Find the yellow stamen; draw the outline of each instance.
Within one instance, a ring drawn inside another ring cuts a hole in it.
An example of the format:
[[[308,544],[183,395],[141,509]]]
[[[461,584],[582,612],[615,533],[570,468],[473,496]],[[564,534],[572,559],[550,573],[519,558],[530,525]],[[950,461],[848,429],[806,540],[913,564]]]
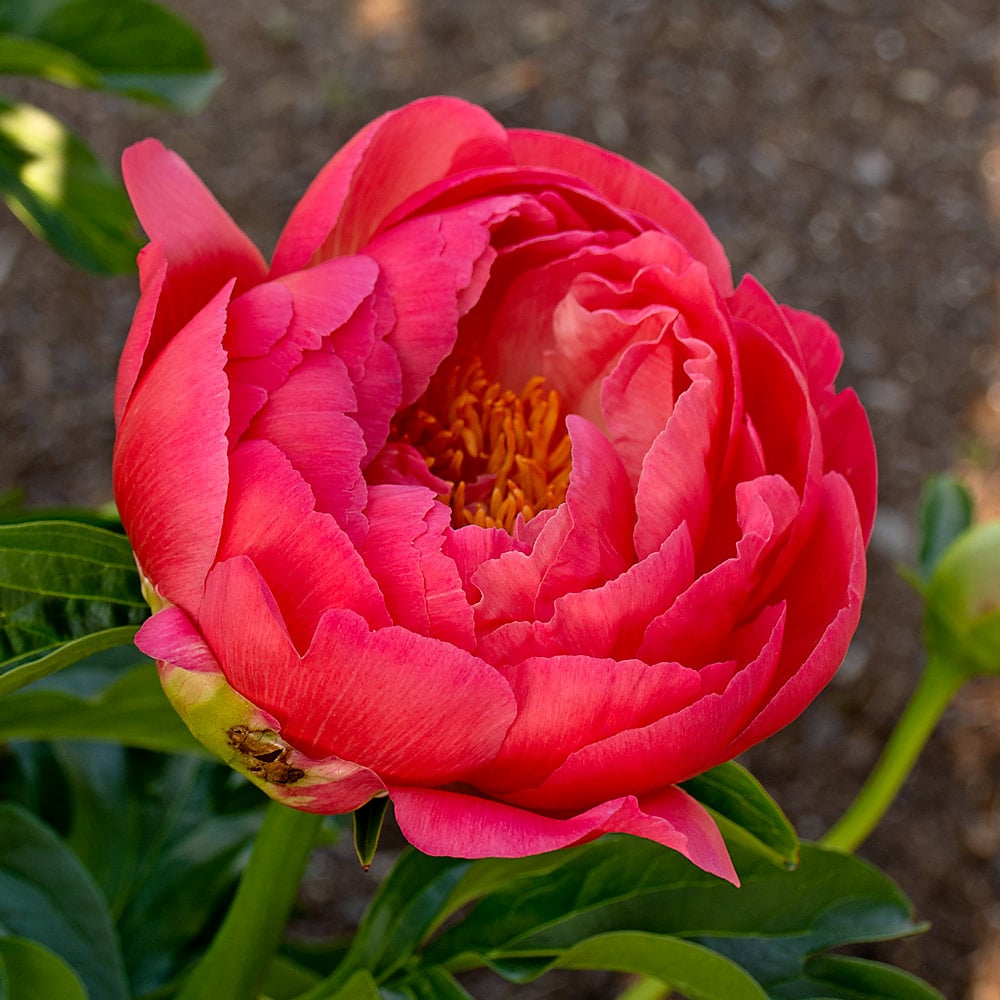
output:
[[[531,377],[520,394],[489,380],[478,356],[461,363],[452,361],[437,372],[421,399],[395,417],[391,437],[413,445],[423,456],[431,472],[452,484],[451,490],[440,498],[453,508],[452,523],[457,527],[473,524],[513,531],[519,514],[526,522],[543,510],[558,506],[565,498],[571,466],[570,441],[565,429],[560,396],[554,389],[546,389],[543,376]]]

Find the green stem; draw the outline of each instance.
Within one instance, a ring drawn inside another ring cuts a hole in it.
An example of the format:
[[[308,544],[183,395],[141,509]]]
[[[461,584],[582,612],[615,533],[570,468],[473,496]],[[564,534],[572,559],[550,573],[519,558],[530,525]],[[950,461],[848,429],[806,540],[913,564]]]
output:
[[[820,841],[823,846],[848,853],[853,852],[866,839],[890,806],[943,713],[966,678],[964,674],[947,663],[932,656],[877,763],[858,795],[841,818]]]
[[[258,984],[280,941],[308,858],[322,820],[321,816],[301,812],[271,801],[233,901],[218,932],[177,995],[175,1000],[246,1000],[257,996]]]

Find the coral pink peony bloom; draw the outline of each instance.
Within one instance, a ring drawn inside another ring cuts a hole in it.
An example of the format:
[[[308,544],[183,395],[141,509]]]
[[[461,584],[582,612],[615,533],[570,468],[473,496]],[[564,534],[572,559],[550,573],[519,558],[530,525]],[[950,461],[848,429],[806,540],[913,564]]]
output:
[[[523,856],[622,831],[659,841],[726,879],[736,877],[715,823],[677,784],[735,756],[795,718],[834,674],[858,620],[876,492],[870,428],[854,394],[831,387],[842,358],[836,335],[820,319],[776,304],[751,277],[733,289],[726,256],[698,213],[669,185],[617,156],[561,135],[504,129],[480,107],[434,97],[385,115],[361,131],[323,169],[289,219],[270,266],[184,163],[153,140],[127,150],[124,177],[150,243],[140,256],[142,294],[119,370],[114,490],[154,611],[136,642],[159,662],[165,690],[197,737],[277,798],[310,812],[343,813],[388,793],[403,834],[425,853],[461,856]]]

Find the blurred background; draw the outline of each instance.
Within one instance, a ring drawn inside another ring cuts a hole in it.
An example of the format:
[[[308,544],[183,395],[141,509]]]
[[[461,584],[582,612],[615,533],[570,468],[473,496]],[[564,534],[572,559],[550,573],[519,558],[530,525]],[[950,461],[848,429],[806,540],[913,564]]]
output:
[[[880,511],[870,554],[870,591],[860,632],[835,682],[796,724],[745,757],[805,837],[817,837],[839,816],[868,772],[921,668],[918,602],[895,568],[913,559],[915,502],[924,476],[949,469],[961,473],[987,513],[1000,517],[1000,374],[997,363],[997,291],[1000,172],[998,6],[985,0],[560,0],[227,0],[168,0],[203,36],[224,80],[205,110],[192,117],[24,81],[5,81],[5,93],[54,110],[112,164],[129,142],[154,134],[181,153],[267,254],[291,208],[319,167],[357,128],[382,111],[428,93],[452,93],[482,104],[506,125],[567,131],[620,152],[667,178],[698,206],[728,250],[736,276],[752,271],[780,301],[824,315],[842,335],[846,357],[842,382],[856,387],[870,414],[880,455]],[[111,396],[116,364],[137,294],[135,278],[96,278],[70,267],[3,212],[0,235],[0,490],[17,485],[30,505],[97,504],[110,500]],[[913,969],[953,999],[1000,1000],[1000,682],[970,683],[952,708],[889,815],[861,852],[895,877],[933,927],[927,935],[865,952]],[[358,879],[326,886],[305,899],[318,920],[332,908],[352,921],[371,888]],[[583,996],[551,991],[542,979],[532,996]]]

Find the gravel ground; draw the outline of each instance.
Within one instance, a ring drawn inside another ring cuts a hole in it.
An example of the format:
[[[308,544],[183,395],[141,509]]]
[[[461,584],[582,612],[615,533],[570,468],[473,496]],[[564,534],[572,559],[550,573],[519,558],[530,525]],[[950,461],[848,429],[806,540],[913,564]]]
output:
[[[190,119],[91,94],[67,94],[15,80],[5,90],[59,111],[113,162],[128,142],[154,133],[183,154],[267,252],[290,209],[320,165],[359,125],[388,108],[428,93],[452,93],[483,103],[506,124],[563,130],[614,148],[667,177],[700,207],[729,251],[737,275],[752,271],[778,299],[823,315],[842,333],[846,354],[844,383],[856,386],[870,413],[881,457],[880,513],[871,552],[870,597],[858,637],[836,682],[796,724],[747,756],[749,764],[778,798],[804,836],[817,836],[838,816],[865,776],[919,672],[918,604],[894,568],[911,557],[913,512],[923,476],[957,466],[997,510],[1000,390],[996,359],[997,213],[1000,209],[1000,140],[997,136],[997,6],[983,0],[717,0],[558,0],[552,3],[482,0],[171,0],[170,6],[197,24],[227,78],[206,111]],[[5,219],[0,220],[0,420],[0,487],[18,483],[31,503],[95,503],[109,499],[110,405],[114,368],[136,296],[132,279],[101,280],[77,273]],[[1000,681],[972,683],[953,706],[890,815],[861,852],[896,877],[934,928],[923,937],[866,952],[918,971],[951,998],[1000,1000]],[[611,996],[606,980],[582,986],[542,985],[535,996]],[[356,911],[361,890],[346,886],[319,898]]]

